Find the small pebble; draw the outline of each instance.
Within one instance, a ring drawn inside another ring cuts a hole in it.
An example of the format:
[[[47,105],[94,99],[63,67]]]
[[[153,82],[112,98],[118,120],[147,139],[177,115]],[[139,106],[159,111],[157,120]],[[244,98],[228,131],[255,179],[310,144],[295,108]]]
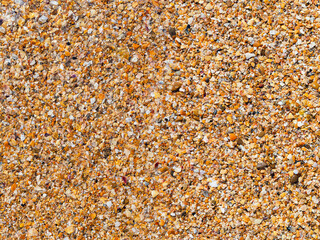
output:
[[[248,61],[250,58],[256,57],[255,56],[255,54],[251,53],[246,53],[245,56]]]
[[[27,233],[27,236],[30,238],[34,237],[38,235],[38,231],[34,228],[30,228]]]
[[[294,174],[290,179],[291,186],[292,185],[297,184],[299,182],[299,178],[301,175],[301,173],[297,173],[299,174]]]
[[[205,10],[209,11],[213,9],[213,3],[208,3],[205,8]]]
[[[171,91],[174,92],[178,92],[182,85],[183,84],[179,82],[175,82],[171,87]]]
[[[210,180],[209,182],[209,186],[215,188],[217,188],[219,186],[217,181],[215,180]]]
[[[75,230],[73,226],[71,225],[72,226],[68,226],[65,230],[66,233],[68,234],[72,234],[74,231]]]
[[[154,190],[150,192],[152,193],[151,194],[153,198],[157,197],[159,194],[159,192]]]
[[[56,6],[58,6],[60,4],[56,1],[50,1],[50,4]]]
[[[257,169],[260,170],[262,170],[268,167],[268,164],[264,162],[259,162],[257,165]]]
[[[229,133],[229,137],[231,141],[235,141],[237,138],[237,137],[234,133],[231,133],[230,135]]]
[[[45,23],[48,19],[47,17],[43,15],[43,16],[40,17],[39,20],[41,23]]]
[[[176,36],[176,29],[171,27],[169,29],[169,33],[172,38],[175,38]]]
[[[112,206],[112,202],[110,201],[109,200],[106,204],[108,208],[111,208]]]

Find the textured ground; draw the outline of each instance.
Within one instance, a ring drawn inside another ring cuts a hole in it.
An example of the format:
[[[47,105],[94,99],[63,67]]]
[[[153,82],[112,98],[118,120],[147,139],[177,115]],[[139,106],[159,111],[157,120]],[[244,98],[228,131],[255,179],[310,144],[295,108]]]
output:
[[[264,239],[316,239],[319,235],[319,135],[319,41],[320,13],[315,1],[159,1],[45,1],[2,0],[0,5],[0,233],[3,239]]]

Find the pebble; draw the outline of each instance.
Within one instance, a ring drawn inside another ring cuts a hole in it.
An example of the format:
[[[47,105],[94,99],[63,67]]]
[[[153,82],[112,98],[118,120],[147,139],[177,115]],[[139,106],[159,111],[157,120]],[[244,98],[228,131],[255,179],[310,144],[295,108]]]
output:
[[[237,142],[236,142],[238,146],[240,146],[245,144],[243,140],[241,139],[243,138],[237,138]]]
[[[316,43],[315,42],[311,42],[309,45],[310,50],[311,49],[315,47],[316,45]]]
[[[292,185],[297,184],[299,182],[299,178],[301,175],[301,173],[297,173],[299,174],[293,174],[293,175],[290,179],[291,186]]]
[[[162,173],[163,173],[167,171],[168,171],[169,168],[166,166],[165,166],[160,169],[158,170]]]
[[[179,165],[178,167],[174,168],[174,171],[178,173],[180,173],[182,169]]]
[[[49,110],[48,112],[48,116],[54,117],[54,115],[53,110]]]
[[[40,17],[39,20],[41,23],[45,23],[48,19],[48,17],[47,17],[43,15],[43,16]]]
[[[231,141],[235,141],[237,138],[237,137],[234,133],[231,133],[230,135],[229,133],[229,137]]]
[[[270,35],[276,35],[277,31],[275,30],[271,30],[270,33]]]
[[[253,223],[257,225],[261,224],[263,220],[264,219],[259,219],[257,218],[253,220]]]
[[[15,3],[21,5],[25,4],[24,3],[24,1],[20,0],[15,0]]]
[[[257,169],[260,170],[262,170],[268,167],[268,164],[264,162],[259,162],[257,165]]]
[[[27,236],[30,238],[37,236],[38,236],[38,231],[34,228],[30,228],[27,233]]]
[[[209,11],[213,9],[213,3],[208,3],[205,8],[205,10]]]
[[[68,234],[72,234],[73,233],[75,229],[74,230],[74,226],[70,225],[72,226],[68,226],[65,230],[66,233]]]
[[[209,192],[205,190],[203,190],[202,193],[204,197],[209,197]]]
[[[246,53],[245,56],[248,61],[251,57],[252,58],[256,56],[256,55],[252,53]]]
[[[171,87],[171,91],[174,92],[178,92],[182,85],[183,84],[179,82],[175,82]]]
[[[151,191],[151,194],[153,198],[157,197],[159,194],[159,192],[155,190]]]
[[[172,38],[175,38],[176,36],[176,29],[171,27],[169,29],[169,33]]]
[[[259,139],[260,138],[264,137],[266,133],[263,131],[261,131],[258,135]]]
[[[111,208],[112,206],[112,202],[110,201],[109,200],[106,204],[108,208]]]
[[[50,1],[50,4],[56,6],[58,6],[60,4],[56,1]]]
[[[210,182],[207,184],[211,187],[216,188],[219,186],[217,181],[212,179],[208,181]]]

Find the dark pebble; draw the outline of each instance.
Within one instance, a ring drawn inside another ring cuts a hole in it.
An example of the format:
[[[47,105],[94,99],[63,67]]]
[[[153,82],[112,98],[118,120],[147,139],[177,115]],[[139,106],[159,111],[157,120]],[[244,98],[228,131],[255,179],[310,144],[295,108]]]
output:
[[[301,175],[301,173],[297,173],[299,174],[294,174],[290,179],[290,181],[291,185],[296,184],[298,183],[299,179],[299,178]]]

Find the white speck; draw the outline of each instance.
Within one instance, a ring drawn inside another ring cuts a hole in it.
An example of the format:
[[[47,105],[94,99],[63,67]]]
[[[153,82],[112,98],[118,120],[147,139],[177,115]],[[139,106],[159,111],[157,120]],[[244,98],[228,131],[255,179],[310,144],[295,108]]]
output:
[[[125,157],[129,157],[129,156],[131,152],[129,149],[125,149],[124,152],[124,154],[127,156]]]
[[[206,136],[204,136],[203,141],[206,143],[208,143],[208,137]]]
[[[139,79],[144,75],[142,73],[138,73],[136,76],[137,79]]]
[[[132,232],[135,234],[139,234],[139,230],[135,228],[132,228]]]
[[[270,33],[270,35],[276,35],[277,31],[276,30],[272,30],[268,33]]]
[[[193,17],[189,17],[191,18],[188,18],[188,23],[189,25],[192,24],[193,20]]]
[[[23,134],[22,133],[20,137],[21,141],[24,141],[25,139],[25,135]]]
[[[174,171],[178,173],[180,173],[182,169],[179,165],[178,167],[174,167]]]
[[[110,202],[109,200],[106,204],[108,208],[111,208],[112,204],[111,200]]]
[[[5,65],[9,65],[11,62],[11,60],[10,59],[6,59],[4,62]]]
[[[38,191],[45,191],[45,189],[38,186],[37,186],[33,188],[35,189],[33,190]]]
[[[296,168],[293,172],[294,174],[298,174],[299,172]]]
[[[47,17],[43,15],[43,16],[40,17],[39,20],[41,23],[45,23],[48,19]]]
[[[93,104],[96,102],[96,98],[94,97],[90,99],[90,103]]]
[[[226,212],[227,208],[221,207],[220,206],[221,213],[224,214]]]
[[[300,121],[298,121],[297,124],[298,127],[302,127],[304,124],[304,122]]]
[[[218,182],[215,180],[211,180],[209,183],[210,188],[211,187],[215,187],[214,188],[218,187]]]
[[[48,115],[52,117],[54,117],[53,110],[49,110]]]
[[[131,60],[131,62],[136,63],[138,61],[138,57],[135,55],[134,55]]]
[[[70,120],[74,120],[74,119],[73,115],[70,115],[69,118]]]
[[[309,47],[310,49],[316,46],[316,43],[312,42],[309,44]]]
[[[133,120],[131,119],[133,118],[130,117],[126,118],[125,122],[126,121],[128,123],[129,123]]]
[[[312,200],[315,204],[318,204],[319,203],[319,199],[315,196],[314,197],[313,195]]]
[[[57,6],[58,4],[58,2],[56,1],[50,1],[50,4],[53,5]]]
[[[300,40],[299,38],[298,41],[297,40],[296,45],[300,45],[302,42],[301,38]]]
[[[60,64],[59,68],[62,70],[64,70],[64,68],[63,64]]]
[[[19,58],[16,54],[12,54],[13,61],[14,60],[18,60]]]
[[[15,0],[15,3],[21,5],[23,5],[25,3],[21,0]]]
[[[88,66],[92,65],[92,61],[87,61],[83,63],[84,68],[85,67],[89,67]]]
[[[115,226],[116,228],[120,226],[122,224],[119,222],[115,222]]]
[[[245,56],[247,60],[253,57],[255,57],[255,54],[251,53],[246,53]]]
[[[6,32],[4,27],[0,27],[0,32],[4,34]]]

